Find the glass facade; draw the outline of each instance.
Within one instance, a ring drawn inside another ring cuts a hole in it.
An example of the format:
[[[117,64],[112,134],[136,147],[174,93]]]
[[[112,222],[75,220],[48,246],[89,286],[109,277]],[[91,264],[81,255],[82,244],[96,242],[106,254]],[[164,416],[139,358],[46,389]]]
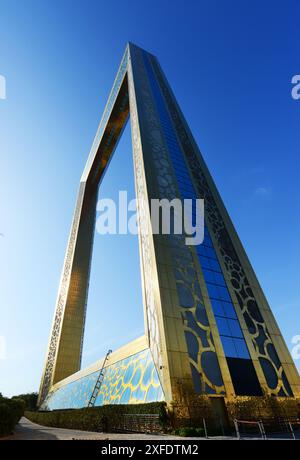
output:
[[[209,232],[207,225],[204,225],[204,241],[196,247],[196,251],[217,325],[224,352],[227,359],[235,358],[245,360],[251,365],[251,360],[244,336],[217,257]],[[195,203],[197,196],[179,143],[169,114],[166,107],[161,91],[154,74],[146,53],[144,53],[144,62],[149,78],[150,85],[152,90],[164,135],[176,177],[179,191],[182,200],[189,199]],[[186,338],[189,355],[196,361],[196,353],[199,351],[193,335],[186,332]],[[200,391],[197,374],[192,366],[192,371],[195,387]],[[236,389],[241,385],[236,381],[236,377],[232,371],[231,376]],[[195,206],[193,206],[191,219],[194,226],[195,224]],[[243,392],[243,388],[238,391],[245,394],[249,394],[249,389],[245,387]],[[229,371],[232,367],[232,361],[228,361]],[[179,293],[182,297],[181,287]],[[205,392],[210,392],[207,387]],[[255,373],[251,375],[255,378]],[[212,366],[213,362],[209,365]]]
[[[191,253],[183,242],[178,253],[179,242],[185,238],[171,233],[169,237],[172,247],[174,273],[177,283],[177,291],[179,299],[179,306],[184,308],[183,318],[187,325],[185,332],[186,343],[190,359],[190,363],[195,390],[199,393],[203,391],[208,394],[224,394],[223,381],[206,312],[203,302],[203,297],[192,260]],[[181,199],[189,199],[195,203],[196,195],[169,115],[159,86],[154,76],[152,67],[148,59],[147,53],[143,53],[144,61],[157,110],[159,114],[161,126],[170,157]],[[178,262],[178,254],[180,254],[180,259],[186,256],[185,266],[180,273]],[[191,219],[195,225],[194,213],[193,209]]]
[[[129,404],[151,402],[164,400],[162,388],[149,349],[148,349],[106,367],[104,371],[104,379],[100,388],[95,404],[95,406],[101,406],[105,404]],[[41,407],[41,409],[48,410],[71,408],[80,408],[87,407],[100,371],[100,369],[95,372],[84,376],[62,386],[56,390],[50,393]]]
[[[215,317],[221,339],[224,351],[226,357],[246,359],[250,359],[250,357],[241,327],[237,317],[236,312],[229,294],[223,274],[215,252],[211,238],[210,238],[207,226],[205,226],[205,235],[203,243],[197,247],[197,252],[212,307]]]

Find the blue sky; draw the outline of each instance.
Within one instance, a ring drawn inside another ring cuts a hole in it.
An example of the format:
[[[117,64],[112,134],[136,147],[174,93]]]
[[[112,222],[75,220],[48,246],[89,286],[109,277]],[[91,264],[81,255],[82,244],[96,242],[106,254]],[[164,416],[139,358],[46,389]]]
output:
[[[131,41],[157,55],[212,173],[290,348],[292,336],[300,334],[299,267],[299,199],[300,101],[291,99],[291,77],[299,73],[299,8],[296,1],[202,1],[130,0],[126,1],[0,0],[0,73],[6,77],[8,99],[0,101],[0,332],[6,343],[6,359],[0,359],[0,392],[7,395],[37,390],[42,370],[57,291],[79,180],[103,109],[127,41]],[[133,236],[101,237],[96,233],[84,348],[83,365],[95,361],[110,347],[115,348],[143,333],[143,324],[137,239]],[[134,195],[131,154],[130,132],[127,127],[103,184],[103,196],[115,196],[119,187]]]

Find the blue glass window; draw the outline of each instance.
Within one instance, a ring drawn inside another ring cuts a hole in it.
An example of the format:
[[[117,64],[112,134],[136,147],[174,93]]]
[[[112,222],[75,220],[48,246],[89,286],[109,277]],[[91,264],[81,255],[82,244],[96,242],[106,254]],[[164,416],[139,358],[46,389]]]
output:
[[[231,300],[229,293],[226,287],[220,287],[222,286],[218,287],[220,299],[230,302]]]
[[[220,301],[215,299],[211,299],[212,308],[215,315],[224,317],[225,315],[224,309],[222,304],[224,303]]]
[[[210,261],[211,269],[213,269],[213,270],[221,272],[221,269],[219,263],[218,264],[217,260],[211,259]]]
[[[203,274],[206,282],[212,283],[216,283],[215,282],[214,272],[209,270],[203,270]]]
[[[203,245],[210,247],[212,247],[212,242],[209,236],[205,234],[204,238]]]
[[[220,336],[221,335],[228,336],[232,336],[229,326],[228,321],[226,318],[216,316],[216,320]]]
[[[199,245],[198,247],[197,245],[197,253],[203,256],[208,257],[208,255],[206,251],[207,248],[203,245]]]
[[[209,269],[211,268],[210,261],[212,259],[210,259],[206,257],[202,257],[201,259],[201,263],[202,269]]]
[[[227,319],[228,323],[231,334],[230,335],[234,337],[242,338],[243,340],[243,334],[239,323],[238,320],[231,319]]]
[[[221,298],[219,296],[218,288],[217,286],[213,284],[207,283],[207,287],[210,299],[211,298],[217,299]]]
[[[248,358],[249,354],[243,336],[226,284],[225,280],[220,267],[207,226],[205,224],[204,233],[204,239],[203,244],[198,245],[196,249],[198,257],[218,327],[224,350],[226,356]],[[165,106],[164,98],[162,98],[158,84],[153,76],[153,71],[145,55],[145,63],[148,73],[150,82],[156,103],[164,133],[165,138],[172,161],[178,183],[179,191],[182,199],[189,199],[196,200],[197,197],[179,144],[168,112]],[[187,299],[182,290],[179,293],[183,306],[188,306],[192,303],[192,299]],[[195,207],[193,206],[189,215],[191,216],[195,225]]]
[[[233,339],[235,347],[237,351],[237,356],[238,358],[249,359],[250,357],[246,344],[244,339],[233,338],[235,339]]]
[[[223,309],[224,311],[224,315],[228,318],[236,318],[237,316],[234,308],[232,304],[228,302],[222,302]]]
[[[229,337],[222,337],[222,343],[224,351],[226,357],[235,358],[237,358],[237,352],[234,343],[233,339]]]
[[[216,258],[214,249],[209,247],[206,247],[206,252],[207,256],[212,258]]]
[[[217,272],[214,272],[214,277],[216,285],[217,284],[225,287],[226,286],[224,278],[222,274]]]

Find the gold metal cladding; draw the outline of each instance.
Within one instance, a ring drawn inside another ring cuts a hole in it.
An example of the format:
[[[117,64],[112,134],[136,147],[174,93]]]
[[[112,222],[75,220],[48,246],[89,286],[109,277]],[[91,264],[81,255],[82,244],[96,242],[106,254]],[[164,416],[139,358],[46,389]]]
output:
[[[206,165],[195,141],[156,59],[152,57],[152,62],[169,110],[191,174],[191,178],[200,197],[204,198],[206,220],[225,277],[238,315],[261,387],[267,393],[278,396],[299,396],[299,374],[288,350],[255,274]],[[274,386],[274,380],[278,381]]]
[[[43,401],[52,385],[79,370],[81,363],[81,359],[90,268],[96,212],[96,203],[98,192],[98,185],[114,150],[119,137],[128,117],[128,97],[126,77],[127,61],[124,68],[124,60],[128,53],[127,48],[114,84],[113,89],[97,132],[81,181],[63,268],[50,337],[44,370],[41,382],[39,397],[39,404]]]
[[[143,335],[116,350],[111,353],[108,361],[105,367],[110,366],[122,360],[138,353],[148,348],[148,343],[146,338],[147,337]],[[52,386],[51,391],[54,391],[70,383],[80,379],[93,373],[101,369],[104,361],[105,357],[102,357],[101,359],[95,362],[91,365],[81,370],[58,382]]]
[[[297,371],[252,268],[196,144],[155,57],[130,43],[126,49],[99,125],[81,180],[60,282],[46,360],[39,393],[39,403],[45,400],[48,393],[91,373],[99,368],[101,360],[86,369],[80,371],[88,288],[95,222],[96,206],[99,185],[111,159],[130,113],[133,153],[135,188],[138,201],[138,224],[146,227],[149,232],[139,232],[140,263],[145,325],[145,335],[114,352],[110,359],[110,364],[149,348],[167,401],[179,400],[195,391],[193,375],[200,379],[203,392],[234,399],[233,385],[201,268],[194,249],[183,245],[181,238],[169,238],[165,235],[152,235],[149,205],[151,198],[181,198],[169,151],[163,131],[149,75],[149,66],[154,69],[156,80],[167,106],[190,176],[198,197],[206,200],[207,223],[244,335],[262,390],[278,396],[287,395],[289,385],[294,395],[299,396],[299,377]],[[274,389],[270,388],[262,368],[263,359],[275,369],[279,385]],[[217,375],[215,383],[201,360],[205,354],[209,356]],[[187,337],[193,337],[198,352],[192,359],[188,351]],[[179,293],[184,290],[191,300],[188,308],[181,305]],[[251,308],[251,301],[256,303],[260,317],[257,321]],[[277,368],[271,356],[271,344],[275,349],[279,362]],[[264,333],[266,337],[263,348],[259,350],[259,339]],[[239,286],[235,281],[235,270],[240,277]],[[240,298],[244,288],[247,292],[246,298]],[[196,315],[200,310],[203,314],[203,321]],[[249,326],[248,315],[254,325],[254,329]]]

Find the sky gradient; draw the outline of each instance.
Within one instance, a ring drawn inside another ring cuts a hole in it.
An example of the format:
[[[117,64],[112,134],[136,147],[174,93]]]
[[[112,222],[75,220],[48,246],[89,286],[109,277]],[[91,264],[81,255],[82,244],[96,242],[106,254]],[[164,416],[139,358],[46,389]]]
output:
[[[127,41],[132,41],[157,56],[179,102],[222,196],[290,349],[292,337],[300,334],[299,267],[300,246],[299,237],[300,101],[291,98],[291,77],[299,72],[299,3],[295,1],[180,1],[152,0],[148,2],[130,1],[0,0],[0,74],[6,77],[7,100],[0,100],[0,334],[6,345],[5,359],[0,359],[0,392],[9,395],[38,390],[56,298],[59,280],[80,178],[98,124]],[[83,358],[83,366],[97,360],[110,348],[114,349],[144,333],[137,238],[133,236],[96,236],[94,248]],[[129,196],[134,196],[130,131],[128,124],[101,189],[102,197],[114,197],[119,190],[129,190]]]

